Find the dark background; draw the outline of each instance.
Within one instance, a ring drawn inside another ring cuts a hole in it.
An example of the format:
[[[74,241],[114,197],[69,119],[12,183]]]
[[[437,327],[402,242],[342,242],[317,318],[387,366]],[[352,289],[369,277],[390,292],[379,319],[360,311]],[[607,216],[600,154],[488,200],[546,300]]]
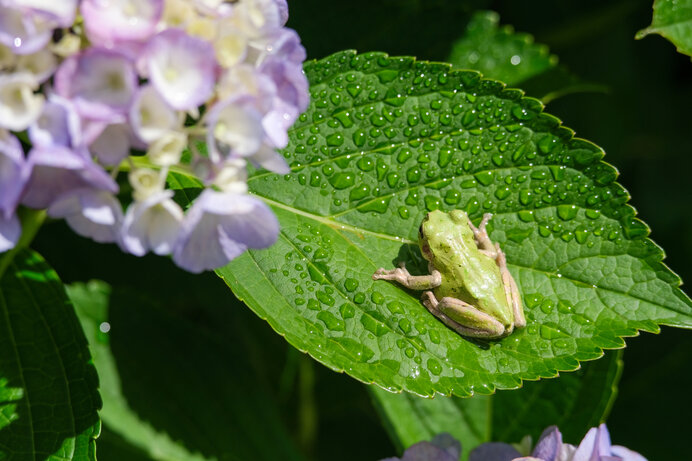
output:
[[[608,160],[622,172],[619,181],[633,194],[632,204],[652,229],[651,237],[668,252],[667,264],[685,280],[692,280],[692,211],[691,151],[692,63],[664,39],[655,35],[636,42],[634,33],[650,24],[652,0],[538,0],[534,1],[446,0],[352,0],[341,2],[318,0],[291,0],[289,26],[298,31],[311,60],[347,48],[363,51],[384,51],[394,55],[413,55],[426,60],[445,60],[452,42],[462,34],[473,9],[493,9],[500,14],[501,22],[534,35],[537,43],[546,43],[564,66],[586,81],[605,85],[609,92],[569,95],[550,103],[547,109],[583,137],[604,147]],[[336,374],[292,349],[263,322],[241,304],[217,300],[229,299],[228,290],[214,274],[195,276],[178,271],[168,259],[149,256],[141,259],[122,254],[114,245],[99,245],[75,236],[62,222],[45,225],[34,245],[67,283],[98,278],[108,281],[116,293],[125,289],[165,293],[156,309],[185,322],[192,322],[225,335],[241,348],[240,356],[252,356],[259,388],[272,390],[266,397],[276,402],[298,445],[318,460],[372,460],[394,455],[396,451],[383,429],[364,386],[346,375]],[[681,460],[689,450],[689,413],[692,409],[692,334],[683,330],[664,328],[660,335],[647,334],[628,340],[619,397],[607,422],[614,443],[627,446],[654,460]],[[148,459],[136,450],[131,451],[106,425],[99,445],[99,460]],[[113,349],[122,378],[147,372],[129,353],[118,354],[118,337],[113,335]],[[130,404],[143,420],[157,420],[141,389],[125,389]],[[145,324],[141,330],[122,328],[132,336],[122,338],[123,343],[149,340],[153,349],[162,347],[151,339],[151,328]],[[127,311],[113,303],[110,314],[114,333]],[[169,356],[170,366],[171,383],[181,365]],[[160,428],[174,434],[175,428]]]

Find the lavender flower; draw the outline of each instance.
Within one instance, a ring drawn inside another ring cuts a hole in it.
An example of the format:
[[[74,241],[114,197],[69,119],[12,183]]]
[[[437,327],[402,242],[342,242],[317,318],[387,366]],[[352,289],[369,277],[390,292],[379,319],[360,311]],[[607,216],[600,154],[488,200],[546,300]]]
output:
[[[470,453],[469,461],[521,461],[525,460],[550,461],[647,461],[643,456],[624,447],[611,445],[609,434],[605,424],[601,424],[598,428],[591,428],[578,447],[563,443],[561,434],[556,426],[551,426],[544,431],[530,457],[523,457],[513,446],[503,443],[486,443],[479,446]]]
[[[102,243],[116,242],[119,238],[119,228],[122,221],[122,209],[120,204],[117,200],[109,191],[90,188],[83,188],[70,191],[54,200],[48,210],[48,215],[55,218],[64,218],[70,227],[78,234]]]
[[[16,207],[28,177],[29,169],[26,164],[19,141],[7,131],[0,129],[0,252],[8,250],[16,244],[21,232],[19,221],[15,214]]]
[[[59,67],[54,77],[56,93],[64,98],[72,100],[78,113],[85,118],[108,122],[119,120],[128,111],[137,87],[137,76],[132,62],[120,53],[102,48],[91,48],[78,55],[66,59]]]
[[[99,189],[114,193],[118,191],[118,186],[108,174],[85,155],[60,146],[51,147],[36,147],[30,151],[27,162],[31,170],[31,175],[20,203],[26,206],[37,209],[48,208],[59,196],[78,189]]]
[[[188,271],[196,273],[223,266],[249,248],[266,248],[276,241],[279,229],[277,220],[269,207],[258,199],[246,195],[214,191],[208,188],[196,200],[186,214],[180,235],[173,253],[175,263]]]
[[[216,61],[212,45],[205,41],[191,36],[178,29],[168,29],[156,35],[150,42],[145,52],[148,75],[151,81],[163,98],[171,107],[181,110],[192,110],[209,99],[212,94],[216,77]]]
[[[436,436],[431,442],[426,441],[420,442],[413,445],[406,450],[401,458],[387,458],[380,461],[458,461],[461,453],[461,444],[449,434],[444,433]]]
[[[52,29],[55,24],[46,17],[27,10],[26,8],[19,8],[15,1],[11,0],[0,0],[0,43],[11,49],[14,54],[30,54],[36,52],[46,46],[52,35]]]
[[[156,26],[162,15],[163,9],[163,0],[110,0],[106,2],[102,0],[82,0],[80,9],[83,16],[87,34],[91,42],[97,45],[112,48],[130,42],[143,42],[151,37],[156,32]]]

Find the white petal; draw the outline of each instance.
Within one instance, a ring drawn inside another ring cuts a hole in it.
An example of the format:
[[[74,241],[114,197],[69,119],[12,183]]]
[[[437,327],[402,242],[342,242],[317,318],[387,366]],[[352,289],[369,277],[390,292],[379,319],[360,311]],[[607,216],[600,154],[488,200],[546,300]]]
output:
[[[180,161],[183,151],[187,145],[187,134],[176,131],[169,131],[160,138],[151,144],[147,152],[148,155],[153,164],[164,166],[171,166],[176,164]]]
[[[28,73],[34,76],[35,80],[40,83],[41,83],[48,79],[53,73],[57,66],[57,60],[54,54],[45,48],[32,54],[24,55],[20,55],[17,60],[16,65],[18,71]]]
[[[37,87],[37,82],[30,74],[0,74],[0,127],[6,128],[13,131],[22,131],[28,128],[39,116],[43,107],[44,99],[42,95],[33,92]]]
[[[174,109],[169,106],[163,98],[153,86],[148,85],[141,88],[134,100],[130,112],[130,119],[133,129],[139,138],[143,141],[149,143],[153,142],[160,138],[170,131],[176,130],[182,126],[182,113],[177,113]]]

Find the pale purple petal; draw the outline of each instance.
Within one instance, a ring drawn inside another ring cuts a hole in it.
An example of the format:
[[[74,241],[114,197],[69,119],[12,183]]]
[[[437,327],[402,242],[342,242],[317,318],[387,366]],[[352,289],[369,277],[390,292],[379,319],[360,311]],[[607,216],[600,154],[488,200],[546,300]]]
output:
[[[14,214],[14,212],[29,175],[30,170],[26,162],[21,145],[17,138],[7,131],[0,129],[0,219],[9,220]]]
[[[521,457],[521,455],[515,448],[508,444],[497,442],[488,442],[480,445],[470,452],[469,461],[511,461],[516,458]]]
[[[29,138],[34,146],[50,147],[56,145],[70,148],[79,145],[81,141],[81,124],[80,119],[71,102],[57,95],[52,94],[44,105],[41,114],[38,118],[29,128]]]
[[[543,431],[532,453],[532,456],[547,461],[555,461],[559,455],[562,444],[562,437],[560,432],[556,426],[550,426]]]
[[[150,251],[160,255],[170,254],[179,234],[183,217],[183,211],[171,198],[174,194],[169,189],[155,194],[140,202],[133,202],[129,207],[124,217],[121,240],[121,244],[124,250],[140,257]]]
[[[130,154],[130,145],[131,133],[129,125],[122,123],[107,125],[99,136],[89,145],[89,151],[98,158],[101,163],[108,166],[113,166],[118,164]]]
[[[217,67],[214,50],[211,44],[203,40],[189,36],[184,31],[177,29],[167,29],[156,35],[150,42],[145,52],[146,65],[149,79],[169,105],[176,109],[183,110],[193,109],[204,103],[211,97],[216,79]]]
[[[87,35],[92,43],[110,48],[116,46],[121,42],[143,41],[151,37],[155,32],[156,26],[162,15],[163,9],[163,0],[139,0],[135,1],[129,0],[82,0],[81,5],[81,12],[83,16]]]
[[[309,95],[307,79],[301,65],[279,60],[268,60],[262,65],[260,69],[263,73],[271,78],[277,87],[277,97],[285,104],[289,107],[293,107],[296,116],[304,111],[309,103]]]
[[[618,457],[623,461],[647,461],[645,457],[640,454],[629,449],[625,447],[616,445],[617,446],[612,446],[611,450],[612,454]]]
[[[251,37],[261,37],[282,26],[285,12],[275,0],[245,0],[236,4],[233,13],[236,22],[240,24],[244,31]]]
[[[87,118],[110,122],[127,113],[137,87],[138,79],[133,64],[124,56],[114,51],[101,48],[90,48],[80,54],[66,59],[60,66],[55,75],[54,81],[57,94],[73,101],[78,112],[82,116]]]
[[[34,93],[34,89],[38,89],[38,83],[32,75],[27,73],[22,73],[4,74],[0,73],[0,127],[15,131],[22,131],[28,128],[40,115],[44,103],[44,99],[43,95]]]
[[[110,176],[86,155],[60,146],[51,147],[36,147],[29,152],[28,163],[32,173],[20,203],[32,208],[40,209],[49,207],[57,197],[73,190],[84,188],[102,189],[114,193],[118,191],[118,186]]]
[[[53,21],[58,25],[62,27],[70,27],[74,23],[78,0],[10,0],[10,3],[23,8],[34,13],[42,15]]]
[[[122,212],[121,205],[111,192],[101,190],[85,188],[71,191],[57,198],[48,209],[48,215],[55,218],[64,218],[70,227],[78,234],[102,243],[119,241],[119,231],[122,220]]]
[[[291,170],[283,156],[270,147],[265,144],[256,153],[249,158],[253,163],[275,173],[282,174],[288,174]]]
[[[185,216],[180,236],[173,254],[173,258],[177,265],[191,272],[198,272],[223,266],[249,248],[265,248],[275,243],[279,230],[278,221],[267,205],[257,199],[248,196],[217,192],[207,188],[196,200]]]
[[[289,16],[288,12],[288,8],[287,1],[285,0],[275,0],[277,4],[279,12],[280,23],[281,27],[285,25],[287,21]]]
[[[18,241],[21,235],[21,226],[19,220],[15,214],[13,214],[8,217],[0,216],[0,253],[4,252],[13,248]]]
[[[0,43],[11,49],[14,54],[30,54],[35,52],[46,46],[52,36],[53,22],[42,16],[22,9],[12,5],[12,2],[7,0],[0,0]]]

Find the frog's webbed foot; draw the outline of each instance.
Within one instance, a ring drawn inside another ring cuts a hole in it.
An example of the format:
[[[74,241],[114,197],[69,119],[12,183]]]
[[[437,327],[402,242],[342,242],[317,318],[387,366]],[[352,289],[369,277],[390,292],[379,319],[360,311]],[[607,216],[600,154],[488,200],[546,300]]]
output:
[[[512,332],[513,328],[505,328],[503,324],[491,316],[481,311],[469,304],[459,299],[448,297],[444,297],[438,301],[432,291],[425,291],[422,296],[421,299],[426,308],[446,325],[461,335],[468,337],[487,339],[494,339],[503,337],[508,335]],[[472,326],[465,326],[452,318],[451,315],[467,324]]]
[[[442,281],[440,272],[434,269],[430,275],[420,276],[412,276],[405,267],[405,265],[402,261],[399,265],[400,267],[395,269],[389,270],[382,268],[378,269],[372,276],[373,280],[387,280],[394,281],[410,289],[417,290],[429,290],[439,286]]]
[[[498,244],[497,249],[497,256],[496,261],[499,267],[508,303],[512,307],[514,319],[514,324],[516,328],[524,327],[526,324],[523,308],[518,288],[514,279],[508,269],[504,252],[500,249]]]

